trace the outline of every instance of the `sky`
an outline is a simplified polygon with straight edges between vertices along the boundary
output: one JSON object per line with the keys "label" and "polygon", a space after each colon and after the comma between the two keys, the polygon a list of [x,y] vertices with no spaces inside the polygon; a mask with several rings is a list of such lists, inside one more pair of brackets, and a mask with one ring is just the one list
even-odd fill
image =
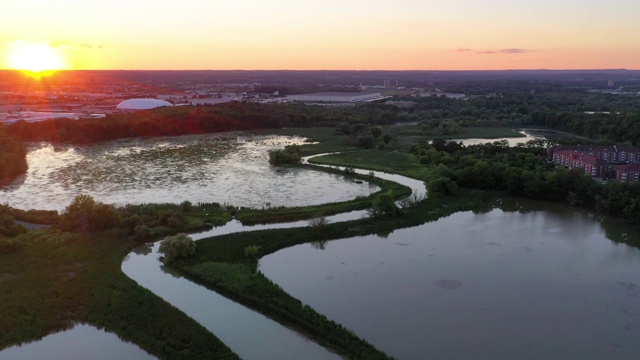
{"label": "sky", "polygon": [[[640,1],[632,0],[362,0],[209,0],[152,1],[143,0],[2,0],[0,30],[0,69],[13,68],[26,61],[24,56],[41,59],[51,56],[60,58],[57,66],[69,69],[266,70],[478,70],[513,69],[640,69]],[[16,50],[29,46],[45,47],[56,55],[24,52],[16,59]]]}

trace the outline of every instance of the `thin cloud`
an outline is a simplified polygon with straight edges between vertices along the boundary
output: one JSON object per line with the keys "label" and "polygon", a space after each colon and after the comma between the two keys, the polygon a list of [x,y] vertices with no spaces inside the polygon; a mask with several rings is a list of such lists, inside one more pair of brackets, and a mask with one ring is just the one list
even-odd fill
{"label": "thin cloud", "polygon": [[503,49],[498,51],[499,53],[510,54],[517,54],[529,52],[529,50],[520,48],[511,48],[509,49]]}
{"label": "thin cloud", "polygon": [[530,50],[522,48],[514,48],[496,49],[492,49],[482,50],[467,48],[459,48],[452,51],[458,53],[462,53],[473,52],[479,54],[520,54],[530,52]]}
{"label": "thin cloud", "polygon": [[530,50],[521,48],[506,48],[508,49],[491,50],[487,50],[477,51],[478,54],[520,54],[530,52]]}

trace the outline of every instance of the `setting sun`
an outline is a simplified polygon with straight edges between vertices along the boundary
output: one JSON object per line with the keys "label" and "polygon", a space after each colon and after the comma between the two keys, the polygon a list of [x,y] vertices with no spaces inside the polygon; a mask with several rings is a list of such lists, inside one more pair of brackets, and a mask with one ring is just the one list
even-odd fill
{"label": "setting sun", "polygon": [[8,63],[11,68],[17,70],[24,70],[37,73],[44,71],[59,70],[66,68],[65,64],[61,55],[57,49],[43,43],[30,44],[20,43],[16,43],[9,55]]}

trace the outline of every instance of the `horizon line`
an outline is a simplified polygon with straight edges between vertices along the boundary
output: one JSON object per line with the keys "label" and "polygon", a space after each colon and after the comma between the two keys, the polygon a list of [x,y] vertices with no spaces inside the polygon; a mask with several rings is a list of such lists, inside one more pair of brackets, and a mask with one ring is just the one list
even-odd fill
{"label": "horizon line", "polygon": [[[493,71],[497,72],[518,71],[640,71],[640,68],[636,69],[620,68],[578,68],[574,69],[568,68],[538,68],[532,69],[520,68],[522,69],[515,68],[511,69],[451,69],[447,70],[437,69],[406,69],[402,70],[392,69],[306,69],[214,69],[64,69],[42,70],[41,72],[49,71],[60,72],[87,71],[245,71],[249,72],[256,71],[265,71],[316,72],[324,71],[363,72],[379,72],[383,71],[390,72],[484,72]],[[5,68],[0,71],[22,72],[30,70],[12,69]]]}

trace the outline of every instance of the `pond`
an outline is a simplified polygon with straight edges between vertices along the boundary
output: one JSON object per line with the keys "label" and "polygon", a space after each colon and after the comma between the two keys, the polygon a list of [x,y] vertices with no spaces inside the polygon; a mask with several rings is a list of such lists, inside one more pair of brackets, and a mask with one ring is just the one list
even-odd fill
{"label": "pond", "polygon": [[308,244],[288,248],[262,258],[259,269],[288,293],[351,330],[388,354],[401,359],[604,359],[631,359],[640,353],[640,250],[609,240],[639,238],[639,234],[621,224],[601,222],[588,212],[565,206],[521,200],[505,200],[500,206],[484,213],[463,212],[417,227],[397,230],[386,237],[368,236],[332,241],[321,247]]}
{"label": "pond", "polygon": [[68,330],[49,335],[38,341],[16,346],[10,347],[0,351],[0,359],[24,360],[40,359],[57,360],[80,359],[104,360],[117,359],[140,360],[156,359],[134,344],[122,341],[115,335],[85,324],[79,324]]}
{"label": "pond", "polygon": [[450,141],[462,142],[465,146],[491,143],[497,141],[507,141],[510,147],[514,147],[521,143],[524,144],[531,140],[546,139],[554,139],[571,137],[573,136],[569,134],[551,130],[531,129],[521,129],[513,131],[525,135],[522,137],[496,138],[486,138],[454,139]]}
{"label": "pond", "polygon": [[280,136],[262,136],[239,134],[232,136],[227,133],[163,138],[117,140],[88,146],[32,144],[27,156],[29,170],[25,176],[0,190],[1,201],[20,209],[62,210],[80,193],[89,194],[99,201],[118,205],[161,202],[178,203],[183,201],[227,203],[231,205],[261,208],[267,206],[302,206],[350,200],[358,196],[366,196],[380,189],[367,183],[357,183],[342,176],[296,168],[272,167],[268,165],[268,151],[291,144],[302,144],[304,138]]}

